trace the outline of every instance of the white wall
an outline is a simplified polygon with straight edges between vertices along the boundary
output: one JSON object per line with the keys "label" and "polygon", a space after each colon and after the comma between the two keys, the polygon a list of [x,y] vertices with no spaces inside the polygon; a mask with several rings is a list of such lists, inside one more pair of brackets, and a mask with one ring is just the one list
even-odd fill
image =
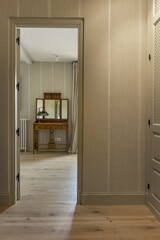
{"label": "white wall", "polygon": [[[69,108],[70,112],[69,115],[69,119],[71,119],[71,103],[72,81],[72,63],[61,63],[39,62],[34,62],[30,66],[23,62],[21,62],[21,74],[20,108],[20,117],[29,119],[29,136],[28,140],[29,151],[32,151],[33,147],[32,148],[33,138],[33,123],[36,118],[36,98],[43,98],[43,92],[61,92],[61,98],[69,98]],[[39,131],[39,143],[48,143],[49,139],[49,131]],[[55,131],[55,137],[61,137],[62,141],[60,142],[65,142],[66,138],[65,131]],[[71,136],[71,124],[69,120],[69,136]]]}

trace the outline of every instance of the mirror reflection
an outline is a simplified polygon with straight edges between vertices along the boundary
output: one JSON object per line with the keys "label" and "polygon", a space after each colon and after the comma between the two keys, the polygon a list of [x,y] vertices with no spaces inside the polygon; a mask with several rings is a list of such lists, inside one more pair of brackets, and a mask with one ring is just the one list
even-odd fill
{"label": "mirror reflection", "polygon": [[[39,112],[43,111],[43,99],[37,99],[37,107],[36,114],[40,113]],[[37,115],[37,119],[42,119],[43,117],[44,116]]]}
{"label": "mirror reflection", "polygon": [[45,110],[48,114],[49,115],[45,116],[45,119],[60,119],[60,100],[49,100],[45,99]]}
{"label": "mirror reflection", "polygon": [[62,100],[62,119],[67,119],[68,118],[67,114],[68,116],[68,100]]}

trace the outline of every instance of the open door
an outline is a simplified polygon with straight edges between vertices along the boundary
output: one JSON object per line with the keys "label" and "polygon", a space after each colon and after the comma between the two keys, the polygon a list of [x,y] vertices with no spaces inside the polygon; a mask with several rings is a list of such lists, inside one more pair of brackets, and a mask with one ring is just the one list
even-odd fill
{"label": "open door", "polygon": [[153,92],[153,108],[152,113],[153,113],[151,125],[152,139],[152,157],[150,160],[149,172],[150,176],[150,186],[148,186],[149,190],[149,203],[151,207],[156,216],[160,219],[160,13],[159,15],[160,7],[160,0],[155,0],[155,7],[154,28],[154,52],[153,50],[154,58],[154,71]]}
{"label": "open door", "polygon": [[16,180],[16,200],[19,200],[20,198],[20,29],[17,29],[16,32],[16,66],[15,85],[16,83],[15,90],[15,123],[16,135],[15,144],[16,142],[15,149],[15,155],[16,162],[15,166]]}

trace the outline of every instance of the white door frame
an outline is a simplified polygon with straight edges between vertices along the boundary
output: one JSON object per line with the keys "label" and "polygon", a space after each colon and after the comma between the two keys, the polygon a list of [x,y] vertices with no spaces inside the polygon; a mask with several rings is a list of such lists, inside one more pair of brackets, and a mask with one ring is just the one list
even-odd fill
{"label": "white door frame", "polygon": [[15,83],[16,61],[15,45],[16,37],[16,28],[21,27],[33,27],[56,28],[54,27],[72,28],[77,27],[78,29],[78,87],[79,85],[78,94],[78,148],[77,181],[77,203],[80,204],[82,203],[83,179],[83,98],[84,92],[83,85],[84,87],[83,68],[84,70],[83,63],[84,63],[83,58],[83,45],[84,47],[83,38],[83,28],[84,22],[82,18],[23,18],[10,18],[9,33],[10,31],[9,46],[9,180],[10,202],[10,206],[16,203],[15,199],[16,185],[15,178],[16,178],[15,174],[16,170],[15,145],[15,136],[16,132],[15,125]]}

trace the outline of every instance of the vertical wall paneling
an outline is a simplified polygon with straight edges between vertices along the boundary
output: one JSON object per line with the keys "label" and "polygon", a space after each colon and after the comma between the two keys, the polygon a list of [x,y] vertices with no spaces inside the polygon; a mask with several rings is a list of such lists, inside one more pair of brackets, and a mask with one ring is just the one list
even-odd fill
{"label": "vertical wall paneling", "polygon": [[64,96],[66,96],[66,64],[64,62]]}
{"label": "vertical wall paneling", "polygon": [[[125,0],[123,1],[111,1],[111,63],[110,67],[111,77],[111,98],[110,102],[111,136],[110,144],[111,148],[110,157],[110,186],[111,192],[131,192],[138,191],[143,192],[144,186],[140,185],[140,174],[142,179],[145,176],[143,170],[139,170],[144,159],[140,155],[139,157],[141,146],[141,136],[144,143],[144,136],[141,135],[142,125],[141,116],[144,112],[144,103],[142,106],[140,93],[141,84],[145,78],[141,73],[143,64],[145,63],[145,60],[141,61],[142,41],[141,43],[142,35],[146,36],[141,25],[144,20],[143,26],[145,27],[145,18],[141,19],[141,9],[146,9],[145,1],[141,1],[142,7],[139,2],[140,1],[129,2]],[[124,10],[119,11],[119,7]],[[128,171],[128,169],[132,169],[132,171]]]}
{"label": "vertical wall paneling", "polygon": [[110,19],[111,15],[110,17],[111,11],[111,0],[109,0],[108,3],[108,114],[107,112],[108,116],[108,169],[107,176],[108,174],[107,183],[108,192],[110,192],[110,137],[111,133],[110,130],[111,132],[110,123],[110,96],[111,98],[110,91],[110,79],[111,81],[110,76],[110,31],[111,25],[110,27],[111,23]]}
{"label": "vertical wall paneling", "polygon": [[148,59],[147,56],[147,46],[146,42],[147,30],[146,26],[147,12],[147,3],[146,1],[144,5],[142,0],[138,2],[140,6],[139,9],[139,19],[140,23],[139,28],[139,53],[140,51],[139,58],[139,103],[140,101],[139,108],[139,127],[138,134],[139,132],[138,153],[139,157],[138,158],[138,167],[139,175],[138,184],[139,192],[142,192],[144,188],[145,184],[145,174],[146,154],[147,147],[146,144],[146,132],[148,127],[146,123],[147,123],[146,109],[148,108],[146,98],[147,100],[146,88],[147,90],[146,75],[146,68]]}
{"label": "vertical wall paneling", "polygon": [[[54,89],[53,87],[54,85],[53,67],[53,63],[43,62],[42,67],[42,90],[41,95],[43,98],[43,92],[47,92],[51,90],[53,93]],[[47,83],[46,81],[47,78]]]}
{"label": "vertical wall paneling", "polygon": [[[141,88],[141,66],[142,52],[142,48],[141,44],[142,40],[142,28],[141,17],[142,19],[141,12],[141,0],[139,2],[139,43],[138,50],[139,54],[138,65],[138,72],[139,70],[138,77],[138,90],[139,106],[138,111],[139,109],[138,116],[138,133],[141,133],[142,126],[141,121],[142,116],[141,115],[142,110],[141,93],[142,95]],[[138,176],[137,185],[138,191],[140,191],[141,173],[141,140],[141,134],[137,134],[138,149],[137,153],[138,167]]]}
{"label": "vertical wall paneling", "polygon": [[89,0],[85,1],[81,1],[81,16],[85,17],[84,40],[84,50],[85,48],[84,57],[84,119],[84,159],[83,163],[84,179],[84,193],[102,192],[106,192],[107,188],[106,183],[107,183],[108,161],[107,157],[108,155],[107,142],[108,144],[108,99],[108,55],[107,57],[108,48],[107,50],[108,44],[108,1],[98,0],[93,0],[91,5]]}
{"label": "vertical wall paneling", "polygon": [[[84,124],[83,141],[83,189],[82,202],[90,204],[119,203],[133,203],[142,202],[145,189],[144,179],[145,143],[145,139],[146,129],[144,124],[147,113],[146,101],[150,101],[145,94],[147,81],[145,81],[146,77],[146,25],[147,21],[146,14],[146,0],[137,0],[133,1],[123,0],[34,0],[7,0],[1,1],[0,16],[0,45],[1,49],[0,62],[0,105],[1,109],[0,122],[2,128],[0,132],[0,149],[1,155],[0,160],[0,205],[7,198],[10,187],[7,180],[11,178],[8,164],[12,147],[12,139],[9,139],[10,131],[14,122],[10,122],[12,115],[10,110],[13,84],[9,77],[13,71],[10,65],[12,60],[9,57],[9,38],[11,33],[9,26],[9,17],[16,17],[27,18],[32,17],[41,19],[58,18],[84,18],[84,96],[83,100],[84,104],[84,113],[83,120]],[[35,95],[39,96],[41,91],[47,91],[47,86],[44,81],[48,77],[50,86],[49,90],[59,91],[62,87],[64,91],[64,82],[58,82],[57,77],[60,76],[64,81],[64,68],[66,71],[66,82],[69,74],[67,68],[67,64],[62,64],[63,72],[60,66],[56,66],[56,63],[42,63],[40,72],[39,63],[34,63],[28,66],[27,74],[30,103],[28,101],[28,116],[35,119],[35,105],[31,103],[35,100]],[[68,83],[65,86],[67,95],[68,89]],[[39,79],[41,79],[41,89],[39,86]],[[30,138],[30,147],[32,144],[31,135]],[[38,80],[32,81],[33,77]],[[30,127],[33,125],[30,120]]]}
{"label": "vertical wall paneling", "polygon": [[43,82],[42,75],[42,62],[40,62],[40,94],[42,97],[43,93],[43,88],[42,85],[43,87],[43,83],[42,80]]}
{"label": "vertical wall paneling", "polygon": [[56,0],[51,0],[50,3],[51,13],[51,17],[79,17],[79,0],[62,0],[58,1]]}
{"label": "vertical wall paneling", "polygon": [[[39,96],[40,94],[40,63],[38,62],[33,62],[30,66],[30,112],[29,127],[30,131],[29,131],[31,135],[30,134],[29,143],[29,150],[32,145],[33,147],[33,122],[36,118],[35,103],[35,96]],[[40,97],[42,97],[41,95]]]}
{"label": "vertical wall paneling", "polygon": [[51,17],[51,1],[53,0],[48,0],[48,17]]}
{"label": "vertical wall paneling", "polygon": [[19,17],[48,17],[49,13],[48,15],[49,11],[48,13],[49,7],[49,0],[20,0],[19,3]]}

